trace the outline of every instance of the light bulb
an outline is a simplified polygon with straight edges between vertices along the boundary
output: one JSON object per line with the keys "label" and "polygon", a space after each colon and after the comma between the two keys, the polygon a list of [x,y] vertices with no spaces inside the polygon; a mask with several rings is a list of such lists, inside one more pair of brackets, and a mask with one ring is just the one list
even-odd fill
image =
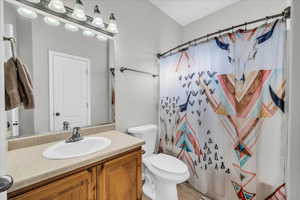
{"label": "light bulb", "polygon": [[94,18],[92,22],[93,25],[99,28],[104,28],[104,25],[100,10],[99,11],[99,7],[97,4],[94,9]]}
{"label": "light bulb", "polygon": [[76,26],[71,24],[65,24],[64,28],[65,26],[65,30],[66,29],[72,32],[76,32],[80,29]]}
{"label": "light bulb", "polygon": [[97,37],[98,40],[103,41],[107,41],[108,38],[102,34],[98,34]]}
{"label": "light bulb", "polygon": [[38,17],[37,13],[34,11],[28,8],[24,7],[19,7],[17,11],[21,16],[31,19],[34,19]]}
{"label": "light bulb", "polygon": [[109,17],[110,21],[109,24],[107,28],[108,31],[116,34],[117,32],[118,34],[118,29],[116,21],[116,19],[113,13],[111,13],[110,18]]}
{"label": "light bulb", "polygon": [[87,17],[86,17],[83,5],[84,4],[80,1],[82,0],[76,0],[76,2],[74,6],[74,9],[72,15],[73,18],[78,20],[81,21],[86,21],[87,19]]}
{"label": "light bulb", "polygon": [[54,11],[60,13],[65,13],[66,11],[64,4],[62,0],[51,0],[49,4],[48,5],[49,8]]}
{"label": "light bulb", "polygon": [[27,0],[28,2],[35,3],[40,3],[40,0]]}
{"label": "light bulb", "polygon": [[47,16],[45,17],[44,18],[44,22],[49,25],[54,26],[59,26],[60,25],[60,21],[55,18]]}
{"label": "light bulb", "polygon": [[89,37],[94,37],[95,35],[95,33],[89,30],[84,30],[83,33],[84,36]]}

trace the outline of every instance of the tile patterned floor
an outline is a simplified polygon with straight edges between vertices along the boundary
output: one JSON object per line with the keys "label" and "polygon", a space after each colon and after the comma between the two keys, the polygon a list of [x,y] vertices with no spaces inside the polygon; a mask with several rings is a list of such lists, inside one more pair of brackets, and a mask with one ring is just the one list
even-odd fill
{"label": "tile patterned floor", "polygon": [[[209,199],[205,197],[200,193],[194,189],[189,186],[188,184],[184,183],[179,185],[178,184],[178,188],[179,200],[209,200]],[[150,200],[149,198],[144,195],[142,199],[143,200]]]}

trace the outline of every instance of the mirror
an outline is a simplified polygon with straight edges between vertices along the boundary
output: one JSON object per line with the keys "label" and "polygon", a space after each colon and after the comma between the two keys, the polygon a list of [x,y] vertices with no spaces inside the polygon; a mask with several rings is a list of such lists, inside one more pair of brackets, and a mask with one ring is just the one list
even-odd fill
{"label": "mirror", "polygon": [[[16,38],[15,50],[16,55],[27,67],[32,79],[35,105],[33,109],[25,109],[22,105],[17,108],[7,111],[8,138],[22,137],[50,132],[55,132],[70,131],[74,126],[85,127],[111,123],[115,120],[113,112],[114,108],[113,75],[110,70],[110,61],[113,56],[111,40],[103,39],[98,39],[87,32],[84,33],[80,28],[77,32],[71,30],[67,30],[63,21],[58,24],[47,22],[40,13],[35,19],[29,19],[24,17],[19,14],[15,5],[5,2],[4,14],[5,30],[5,36]],[[6,61],[12,56],[11,45],[7,42],[5,48]]]}

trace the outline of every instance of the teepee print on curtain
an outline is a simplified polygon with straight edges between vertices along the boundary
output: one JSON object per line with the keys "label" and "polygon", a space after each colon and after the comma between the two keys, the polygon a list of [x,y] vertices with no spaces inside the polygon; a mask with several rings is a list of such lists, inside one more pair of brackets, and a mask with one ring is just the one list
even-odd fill
{"label": "teepee print on curtain", "polygon": [[285,162],[285,139],[287,135],[285,127],[286,84],[284,62],[285,57],[286,25],[284,21],[278,20],[247,31],[240,30],[191,47],[179,53],[160,59],[160,151],[176,156],[187,164],[191,175],[189,182],[199,191],[216,200],[260,200],[287,199],[284,168]]}

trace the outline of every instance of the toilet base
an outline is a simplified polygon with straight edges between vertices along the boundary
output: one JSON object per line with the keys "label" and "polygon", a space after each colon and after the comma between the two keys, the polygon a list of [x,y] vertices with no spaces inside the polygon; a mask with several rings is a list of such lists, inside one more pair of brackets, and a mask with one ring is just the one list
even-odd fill
{"label": "toilet base", "polygon": [[144,166],[144,171],[143,175],[145,183],[144,184],[142,190],[143,188],[143,193],[152,200],[156,199],[155,198],[155,188],[152,175],[151,174]]}
{"label": "toilet base", "polygon": [[155,200],[178,200],[177,185],[178,184],[168,182],[160,181],[162,180],[158,180],[156,181],[155,182]]}
{"label": "toilet base", "polygon": [[167,199],[178,200],[177,186],[176,184],[164,183],[166,184],[160,183],[156,183],[156,190],[154,190],[153,186],[149,184],[144,184],[143,187],[143,192],[146,196],[152,200],[165,200]]}
{"label": "toilet base", "polygon": [[151,185],[145,184],[143,186],[143,192],[146,196],[152,200],[155,200],[155,193],[154,189]]}

